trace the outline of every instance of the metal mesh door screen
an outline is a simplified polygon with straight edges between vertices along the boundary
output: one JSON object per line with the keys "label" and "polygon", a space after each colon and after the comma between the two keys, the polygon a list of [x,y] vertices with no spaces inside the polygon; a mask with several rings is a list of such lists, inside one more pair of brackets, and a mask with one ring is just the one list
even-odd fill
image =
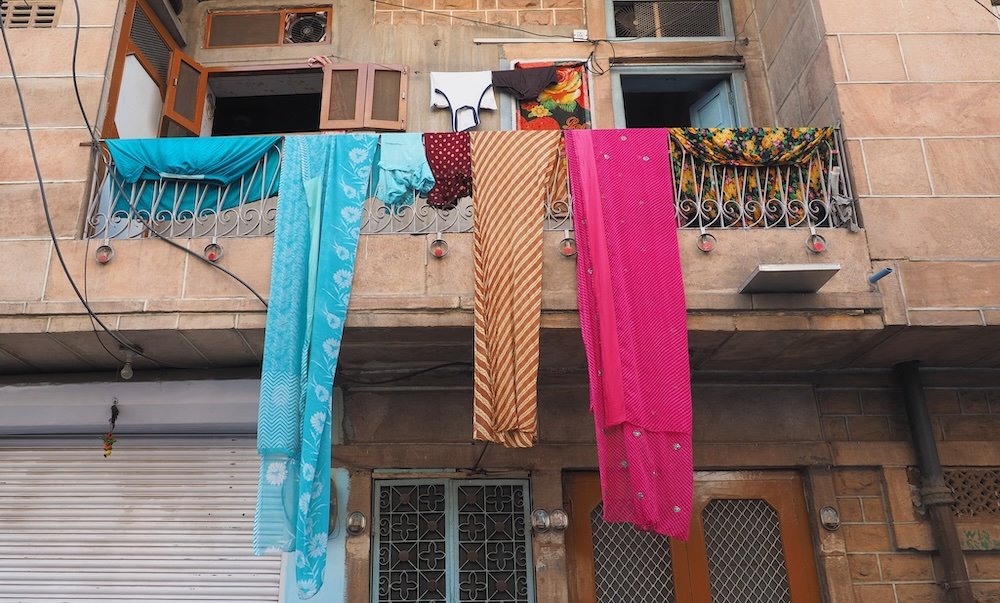
{"label": "metal mesh door screen", "polygon": [[761,603],[791,603],[790,593],[777,511],[762,499],[716,499],[707,504],[702,514],[712,596],[713,603],[743,603],[750,601]]}
{"label": "metal mesh door screen", "polygon": [[590,518],[592,530],[596,599],[598,603],[674,603],[675,599],[670,543],[666,537],[636,529],[633,525],[624,523],[606,523],[603,518],[603,505],[598,505],[592,512]]}
{"label": "metal mesh door screen", "polygon": [[423,482],[384,480],[376,483],[376,522],[375,547],[378,557],[374,573],[373,601],[380,603],[426,602],[443,603],[490,603],[494,602],[533,603],[534,597],[529,535],[527,486],[525,482],[486,480],[444,480]]}
{"label": "metal mesh door screen", "polygon": [[136,4],[135,11],[129,37],[155,69],[162,81],[166,81],[167,73],[169,68],[171,49],[160,35],[140,5]]}
{"label": "metal mesh door screen", "polygon": [[625,1],[613,3],[615,33],[616,37],[715,37],[723,35],[724,31],[720,0],[661,0],[646,2]]}
{"label": "metal mesh door screen", "polygon": [[953,507],[954,512],[957,517],[1000,517],[1000,470],[990,469],[982,469],[962,468],[945,470],[944,474],[947,485],[952,489],[955,499]]}

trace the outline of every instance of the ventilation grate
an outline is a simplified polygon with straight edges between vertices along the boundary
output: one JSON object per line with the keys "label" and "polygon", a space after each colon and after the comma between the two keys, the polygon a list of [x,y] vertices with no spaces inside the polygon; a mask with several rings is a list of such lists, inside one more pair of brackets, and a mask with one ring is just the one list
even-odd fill
{"label": "ventilation grate", "polygon": [[955,499],[953,507],[955,516],[967,518],[978,517],[1000,517],[1000,470],[988,469],[959,468],[945,470],[944,474],[947,485],[952,489]]}
{"label": "ventilation grate", "polygon": [[130,38],[144,56],[152,65],[162,81],[166,80],[170,59],[171,49],[156,29],[149,18],[140,5],[136,3],[135,11],[130,31]]}
{"label": "ventilation grate", "polygon": [[790,603],[790,592],[777,512],[762,499],[715,499],[705,506],[702,514],[713,603],[742,603],[748,601],[763,603]]}
{"label": "ventilation grate", "polygon": [[55,27],[61,6],[62,1],[20,0],[0,0],[0,22],[6,28],[50,28]]}
{"label": "ventilation grate", "polygon": [[598,505],[590,515],[593,536],[595,584],[598,603],[674,603],[675,599],[670,544],[668,538],[649,532],[640,531],[629,523],[606,523],[603,518],[603,505]]}
{"label": "ventilation grate", "polygon": [[650,2],[613,2],[615,33],[616,37],[656,38],[695,37],[716,37],[724,35],[723,18],[719,0],[662,0]]}

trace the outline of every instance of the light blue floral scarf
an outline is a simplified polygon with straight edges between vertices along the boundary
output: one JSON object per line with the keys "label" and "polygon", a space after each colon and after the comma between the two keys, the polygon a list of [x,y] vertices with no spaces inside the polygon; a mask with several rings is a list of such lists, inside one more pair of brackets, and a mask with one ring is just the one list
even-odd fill
{"label": "light blue floral scarf", "polygon": [[362,213],[378,137],[374,135],[344,134],[340,135],[306,135],[286,138],[280,180],[279,201],[259,403],[258,452],[262,456],[253,538],[254,554],[296,550],[296,575],[300,598],[311,598],[322,586],[329,528],[331,441],[331,404],[334,379],[349,298]]}

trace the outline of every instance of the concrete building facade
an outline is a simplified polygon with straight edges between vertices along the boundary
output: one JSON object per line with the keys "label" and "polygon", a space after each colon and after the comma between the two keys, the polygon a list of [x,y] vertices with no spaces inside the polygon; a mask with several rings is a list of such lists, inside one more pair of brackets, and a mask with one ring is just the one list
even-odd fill
{"label": "concrete building facade", "polygon": [[[559,252],[573,225],[551,210],[545,235],[538,446],[520,451],[472,442],[472,236],[468,227],[363,229],[338,379],[333,457],[339,496],[324,601],[414,600],[380,559],[380,499],[413,487],[516,487],[527,493],[527,511],[567,511],[567,529],[527,530],[524,599],[541,603],[636,601],[825,601],[832,603],[955,601],[964,587],[979,601],[1000,601],[1000,246],[1000,216],[1000,123],[990,102],[1000,90],[1000,12],[974,0],[735,0],[651,3],[592,0],[398,0],[392,1],[80,0],[78,28],[74,1],[47,0],[1,1],[10,50],[0,63],[0,248],[7,260],[0,294],[0,600],[295,600],[288,559],[251,557],[249,537],[257,466],[252,445],[266,312],[258,300],[230,277],[141,230],[109,231],[100,196],[109,156],[90,140],[73,87],[98,138],[209,134],[257,119],[234,99],[296,93],[287,103],[329,102],[321,69],[305,65],[311,55],[329,56],[334,64],[403,74],[396,94],[406,132],[448,131],[448,112],[431,108],[430,71],[486,71],[534,61],[586,61],[592,124],[598,128],[623,127],[657,114],[638,100],[643,92],[693,108],[721,85],[730,127],[839,127],[834,154],[843,184],[825,191],[848,199],[841,218],[764,227],[681,220],[679,235],[687,301],[693,396],[697,512],[691,541],[670,543],[600,521],[595,490],[597,461],[577,309],[575,261]],[[216,236],[195,226],[169,238],[199,256],[213,243],[225,250],[218,263],[268,297],[273,228],[242,215],[246,236]],[[211,22],[240,11],[274,15],[280,29],[298,14],[324,15],[326,34],[320,42],[218,43],[243,28],[211,30]],[[898,364],[917,360],[933,441],[953,503],[928,498]],[[839,265],[835,275],[815,293],[739,293],[750,272],[761,265]],[[83,309],[74,285],[109,330],[142,349],[130,382],[119,377],[126,355]],[[945,504],[958,545],[947,562],[928,507]],[[671,18],[676,5],[718,11],[709,36],[678,29],[698,12]],[[516,105],[500,96],[501,108],[484,113],[480,130],[516,128]],[[8,55],[15,66],[51,219],[49,230]],[[114,453],[102,459],[100,439],[114,403],[120,409]],[[185,62],[198,73],[190,107],[179,90]],[[757,560],[759,584],[733,583],[748,558]],[[346,533],[347,515],[357,511],[368,523],[358,534]],[[430,256],[429,247],[440,235],[451,250],[442,260]],[[447,601],[473,590],[455,574]],[[957,557],[971,584],[954,584]],[[114,249],[111,262],[96,261],[102,244]],[[699,250],[702,235],[714,236],[714,250]],[[893,272],[872,284],[868,277],[887,267]]]}

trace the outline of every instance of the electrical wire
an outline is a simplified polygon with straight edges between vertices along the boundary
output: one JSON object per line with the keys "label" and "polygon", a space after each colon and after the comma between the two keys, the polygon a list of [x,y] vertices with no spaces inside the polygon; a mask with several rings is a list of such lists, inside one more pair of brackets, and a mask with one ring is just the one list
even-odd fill
{"label": "electrical wire", "polygon": [[458,20],[469,22],[489,27],[514,31],[539,37],[550,38],[565,40],[571,39],[571,36],[539,33],[525,29],[498,23],[491,23],[466,17],[462,17],[452,14],[446,12],[408,7],[402,4],[395,3],[384,0],[369,0],[374,4],[379,4],[403,9],[409,11],[445,16]]}
{"label": "electrical wire", "polygon": [[408,379],[430,372],[453,366],[459,366],[472,367],[472,362],[456,361],[436,365],[387,379],[370,381],[371,380],[359,380],[350,378],[340,375],[339,378],[345,382],[351,384],[364,386],[375,385],[379,385],[396,382]]}
{"label": "electrical wire", "polygon": [[990,13],[990,15],[999,20],[1000,20],[1000,16],[989,7],[978,0],[971,0],[980,6],[985,10]]}
{"label": "electrical wire", "polygon": [[734,53],[742,55],[739,51],[737,45],[739,42],[741,35],[745,33],[747,25],[751,17],[755,14],[756,8],[756,3],[754,0],[751,4],[751,9],[742,24],[739,30],[734,33],[733,49]]}

